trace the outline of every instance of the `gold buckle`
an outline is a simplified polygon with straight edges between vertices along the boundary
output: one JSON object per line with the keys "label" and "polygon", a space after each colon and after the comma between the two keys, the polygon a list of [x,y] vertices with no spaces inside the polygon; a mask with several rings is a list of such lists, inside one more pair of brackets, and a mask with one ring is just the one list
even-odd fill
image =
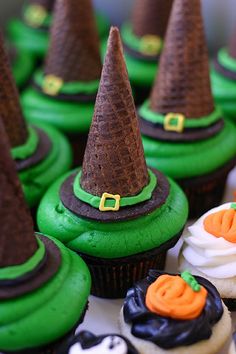
{"label": "gold buckle", "polygon": [[[170,113],[166,115],[164,119],[164,129],[167,131],[173,131],[181,133],[184,129],[184,125],[185,117],[183,114],[175,113]],[[177,119],[177,123],[176,124],[172,124],[176,121]]]}
{"label": "gold buckle", "polygon": [[160,52],[161,46],[161,38],[155,35],[146,35],[141,38],[140,46],[140,50],[143,54],[150,55],[156,55]]}
{"label": "gold buckle", "polygon": [[[103,194],[100,201],[99,210],[102,211],[118,211],[120,207],[120,195],[115,195],[107,193],[103,193]],[[108,199],[113,199],[115,200],[115,204],[114,207],[106,207],[105,205],[106,199],[110,198]]]}
{"label": "gold buckle", "polygon": [[35,4],[36,5],[32,5],[27,8],[25,14],[25,19],[27,23],[31,26],[36,28],[41,26],[47,16],[47,12],[45,8],[43,6]]}
{"label": "gold buckle", "polygon": [[60,78],[56,76],[52,75],[46,75],[44,78],[42,89],[43,89],[43,92],[49,95],[53,96],[57,95],[63,85],[63,80]]}

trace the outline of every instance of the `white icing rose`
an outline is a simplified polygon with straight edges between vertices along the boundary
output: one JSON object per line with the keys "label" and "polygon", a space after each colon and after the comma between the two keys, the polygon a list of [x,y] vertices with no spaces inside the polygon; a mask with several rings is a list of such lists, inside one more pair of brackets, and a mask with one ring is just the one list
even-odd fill
{"label": "white icing rose", "polygon": [[126,342],[121,338],[117,336],[108,336],[103,339],[101,343],[88,349],[82,349],[80,343],[77,343],[72,346],[69,351],[69,354],[84,354],[82,353],[89,354],[112,354],[110,353],[117,354],[127,354],[128,352],[128,348]]}
{"label": "white icing rose", "polygon": [[227,203],[211,210],[202,216],[198,221],[188,228],[188,233],[183,236],[184,243],[182,251],[183,257],[194,267],[204,274],[208,276],[220,279],[225,278],[230,278],[236,276],[236,243],[229,242],[221,237],[218,238],[206,231],[203,224],[205,218],[210,214],[217,212],[221,210],[230,209],[232,203]]}

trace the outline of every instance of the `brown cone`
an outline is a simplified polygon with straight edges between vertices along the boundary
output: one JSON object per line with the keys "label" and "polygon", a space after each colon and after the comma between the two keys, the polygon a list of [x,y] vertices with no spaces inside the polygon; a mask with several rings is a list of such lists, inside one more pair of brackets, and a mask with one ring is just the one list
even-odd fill
{"label": "brown cone", "polygon": [[30,5],[39,5],[43,7],[49,12],[51,12],[53,9],[53,5],[54,7],[55,0],[29,0],[28,3]]}
{"label": "brown cone", "polygon": [[3,39],[0,33],[0,69],[1,73],[0,86],[0,116],[2,119],[12,148],[13,147],[18,146],[24,144],[27,139],[28,135],[26,124],[23,117],[22,111],[20,106],[19,97],[15,82],[12,76],[9,60],[7,55],[5,51]]}
{"label": "brown cone", "polygon": [[99,40],[91,0],[57,0],[55,5],[53,25],[51,31],[51,40],[44,71],[46,75],[54,75],[60,78],[65,82],[80,81],[89,81],[99,79],[101,72],[101,62],[99,50]]}
{"label": "brown cone", "polygon": [[132,196],[138,194],[148,182],[148,174],[144,156],[137,116],[131,90],[124,58],[119,32],[118,28],[111,28],[106,56],[95,106],[95,111],[89,135],[83,163],[81,184],[83,189],[94,195],[100,196],[105,192],[115,194],[122,196]]}
{"label": "brown cone", "polygon": [[136,5],[135,3],[134,9],[131,20],[132,24],[133,31],[136,36],[141,37],[145,35],[156,35],[162,37],[164,37],[166,31],[168,20],[173,2],[173,0],[136,0]]}
{"label": "brown cone", "polygon": [[0,203],[0,225],[1,230],[0,235],[0,267],[4,267],[8,266],[21,264],[28,260],[35,252],[38,246],[34,235],[33,224],[27,207],[24,198],[19,180],[16,173],[15,164],[10,155],[10,149],[6,133],[2,122],[0,119],[0,152]]}
{"label": "brown cone", "polygon": [[172,113],[181,113],[190,118],[200,117],[210,114],[214,109],[214,104],[211,91],[209,73],[208,55],[204,33],[200,0],[175,0],[172,11],[167,32],[163,51],[161,57],[159,71],[151,95],[150,105],[152,110],[163,114]]}
{"label": "brown cone", "polygon": [[229,52],[230,56],[234,58],[235,60],[236,58],[236,28],[230,40],[229,45]]}

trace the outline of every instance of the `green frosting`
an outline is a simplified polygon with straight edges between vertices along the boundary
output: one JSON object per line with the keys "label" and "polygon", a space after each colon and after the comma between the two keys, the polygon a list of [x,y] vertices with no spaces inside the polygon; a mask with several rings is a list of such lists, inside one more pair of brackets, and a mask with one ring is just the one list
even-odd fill
{"label": "green frosting", "polygon": [[48,123],[52,125],[65,133],[87,133],[89,130],[93,115],[94,111],[94,102],[69,102],[55,99],[47,96],[39,92],[32,88],[29,88],[23,92],[21,99],[23,111],[26,118],[29,122],[37,124],[40,123]]}
{"label": "green frosting", "polygon": [[[150,62],[132,57],[132,56],[127,53],[125,53],[125,59],[128,72],[130,81],[131,81],[132,86],[137,86],[141,88],[144,87],[151,87],[155,79],[157,73],[158,65],[157,61],[153,62]],[[107,47],[107,41],[103,41],[101,45],[101,52],[103,57],[105,57],[105,55]]]}
{"label": "green frosting", "polygon": [[[184,124],[184,128],[200,128],[206,127],[214,123],[220,119],[221,117],[222,119],[222,113],[218,106],[215,109],[210,115],[199,118],[194,118],[188,119],[188,117],[185,117]],[[164,126],[164,122],[166,115],[160,114],[153,111],[149,108],[149,100],[146,100],[140,108],[139,110],[140,116],[146,120],[151,122],[155,124],[156,123],[163,124]],[[180,113],[178,112],[172,112],[175,113]]]}
{"label": "green frosting", "polygon": [[221,48],[218,53],[218,57],[219,63],[225,67],[227,69],[231,71],[236,72],[236,59],[230,56],[228,51],[227,48]]}
{"label": "green frosting", "polygon": [[31,53],[39,58],[43,58],[47,50],[48,44],[48,36],[47,31],[40,30],[36,28],[32,28],[19,19],[14,19],[9,22],[7,28],[8,34],[10,41],[19,49]]}
{"label": "green frosting", "polygon": [[0,280],[10,280],[18,278],[34,270],[43,259],[45,255],[45,246],[43,242],[38,238],[37,240],[38,242],[38,248],[34,255],[24,263],[23,264],[0,268]]}
{"label": "green frosting", "polygon": [[28,128],[29,133],[28,138],[24,145],[17,146],[11,149],[11,154],[13,159],[25,159],[33,155],[37,148],[39,140],[39,138],[34,128],[30,126]]}
{"label": "green frosting", "polygon": [[[77,94],[81,93],[86,94],[93,94],[97,92],[98,90],[100,80],[93,80],[95,81],[83,82],[74,82],[64,83],[62,87],[60,89],[60,93],[71,95],[69,94]],[[43,73],[41,70],[37,71],[34,77],[36,83],[41,87],[43,87],[44,77]]]}
{"label": "green frosting", "polygon": [[68,171],[71,166],[72,162],[72,156],[71,149],[67,140],[62,134],[55,129],[49,126],[45,125],[38,124],[38,127],[42,128],[49,137],[52,143],[52,148],[48,156],[42,161],[36,165],[24,170],[19,172],[19,177],[21,181],[24,193],[27,201],[30,207],[37,205],[37,204],[44,193],[51,183],[57,178],[67,171]]}
{"label": "green frosting", "polygon": [[77,217],[67,209],[61,203],[59,195],[60,187],[64,180],[69,176],[70,172],[59,179],[51,186],[43,198],[39,206],[37,218],[39,229],[49,235],[53,235],[73,250],[79,251],[92,256],[106,258],[116,258],[128,256],[143,252],[158,247],[167,241],[172,239],[184,227],[188,214],[188,206],[186,198],[183,192],[174,182],[170,180],[170,194],[165,204],[151,213],[133,220],[116,222],[104,223]]}
{"label": "green frosting", "polygon": [[44,346],[57,340],[63,336],[73,328],[82,315],[86,305],[90,290],[91,281],[89,272],[85,264],[80,257],[66,248],[58,241],[54,240],[61,252],[62,262],[57,274],[40,288],[32,292],[13,299],[5,300],[0,302],[1,323],[0,330],[0,351],[14,351]]}
{"label": "green frosting", "polygon": [[152,167],[157,168],[169,176],[175,179],[179,179],[199,176],[210,173],[221,167],[230,160],[235,157],[236,151],[236,128],[229,122],[225,120],[225,125],[222,131],[216,135],[206,140],[202,140],[193,142],[170,142],[154,140],[145,136],[142,137],[147,164]]}
{"label": "green frosting", "polygon": [[[157,179],[154,173],[150,170],[148,171],[150,180],[148,185],[143,188],[143,189],[138,195],[130,197],[120,197],[119,204],[120,207],[131,206],[150,199],[155,188],[157,184]],[[101,197],[96,196],[89,193],[82,189],[81,185],[80,184],[81,174],[81,170],[77,175],[74,181],[73,190],[76,197],[84,202],[89,204],[95,208],[99,208],[101,201]],[[106,199],[105,207],[114,207],[115,202],[114,199]]]}
{"label": "green frosting", "polygon": [[[49,36],[47,31],[38,29],[37,28],[33,28],[29,26],[19,19],[12,19],[8,24],[7,28],[8,36],[11,42],[18,48],[22,50],[27,51],[31,53],[40,58],[44,57],[49,45]],[[108,35],[110,25],[108,21],[104,15],[97,13],[96,16],[96,20],[98,28],[98,32],[100,37],[104,37]]]}
{"label": "green frosting", "polygon": [[25,52],[22,50],[18,52],[17,51],[17,55],[13,63],[12,62],[12,67],[13,75],[15,79],[17,85],[20,89],[29,81],[30,77],[33,72],[35,65],[35,58],[29,53]]}
{"label": "green frosting", "polygon": [[213,94],[214,98],[216,102],[221,108],[225,116],[226,117],[236,121],[236,80],[232,80],[226,77],[219,73],[212,67],[211,70],[211,79]]}

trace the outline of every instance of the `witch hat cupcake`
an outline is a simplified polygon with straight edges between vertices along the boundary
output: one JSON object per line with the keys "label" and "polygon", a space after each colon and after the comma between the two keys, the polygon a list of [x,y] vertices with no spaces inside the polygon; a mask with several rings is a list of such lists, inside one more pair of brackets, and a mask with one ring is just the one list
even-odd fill
{"label": "witch hat cupcake", "polygon": [[101,62],[99,50],[99,40],[95,22],[91,0],[60,0],[55,3],[54,20],[51,32],[51,38],[50,45],[46,60],[43,69],[36,73],[33,87],[29,88],[23,95],[22,101],[25,114],[28,120],[32,122],[44,122],[49,123],[58,128],[69,136],[73,147],[77,157],[77,163],[81,163],[83,153],[85,148],[88,131],[91,123],[96,95],[98,88],[101,69]]}
{"label": "witch hat cupcake", "polygon": [[17,90],[10,69],[8,59],[4,50],[3,41],[1,36],[0,41],[0,65],[1,69],[0,100],[0,114],[10,141],[12,155],[15,161],[18,173],[22,184],[26,199],[30,207],[35,206],[49,185],[54,180],[69,169],[71,165],[71,151],[68,143],[64,136],[53,128],[46,126],[33,126],[26,124],[21,108]]}
{"label": "witch hat cupcake", "polygon": [[213,93],[215,100],[219,105],[227,118],[230,118],[235,124],[236,120],[236,96],[235,92],[236,82],[236,29],[229,42],[228,46],[219,50],[212,66],[211,75]]}
{"label": "witch hat cupcake", "polygon": [[162,49],[169,16],[172,6],[173,0],[136,0],[132,15],[129,21],[122,26],[121,34],[124,45],[128,71],[132,86],[134,86],[138,101],[143,101],[147,96],[149,92],[155,76],[160,55]]}
{"label": "witch hat cupcake", "polygon": [[235,130],[229,122],[224,122],[221,112],[218,107],[214,105],[210,85],[207,49],[205,41],[200,0],[175,0],[168,27],[165,43],[160,62],[159,71],[150,98],[143,104],[139,110],[141,128],[145,153],[148,165],[159,169],[177,181],[181,186],[187,195],[190,203],[190,216],[195,217],[219,203],[223,195],[225,183],[228,174],[235,164],[236,149]]}
{"label": "witch hat cupcake", "polygon": [[70,173],[59,179],[47,192],[41,202],[38,211],[38,225],[41,231],[60,239],[69,247],[82,256],[90,268],[93,280],[93,294],[98,296],[114,298],[123,296],[134,280],[144,275],[148,268],[156,266],[160,268],[164,267],[166,251],[176,243],[184,226],[187,216],[188,208],[185,196],[177,185],[157,170],[148,169],[145,162],[138,121],[123,55],[121,40],[117,28],[112,28],[109,36],[108,47],[95,106],[95,110],[84,157],[82,169]]}
{"label": "witch hat cupcake", "polygon": [[1,186],[0,199],[0,217],[1,225],[0,248],[0,310],[3,315],[0,327],[0,353],[54,353],[53,348],[57,344],[73,331],[82,320],[87,304],[90,287],[90,274],[84,262],[75,254],[67,249],[59,242],[34,233],[32,220],[26,205],[20,183],[18,179],[15,164],[10,155],[10,148],[5,130],[2,121],[0,121],[0,132],[1,136],[0,143],[0,182]]}

